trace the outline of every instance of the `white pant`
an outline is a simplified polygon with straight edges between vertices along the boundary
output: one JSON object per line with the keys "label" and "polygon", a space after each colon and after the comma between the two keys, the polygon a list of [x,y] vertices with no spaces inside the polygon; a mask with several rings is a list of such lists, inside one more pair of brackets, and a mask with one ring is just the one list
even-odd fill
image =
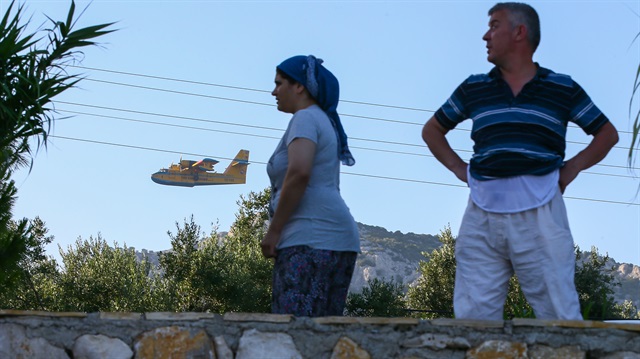
{"label": "white pant", "polygon": [[488,213],[479,208],[470,200],[464,215],[455,248],[456,262],[456,274],[454,294],[454,310],[456,318],[495,320],[503,320],[503,311],[508,289],[508,281],[515,271],[526,298],[538,319],[581,320],[580,306],[574,282],[575,262],[574,244],[570,231],[562,194],[558,191],[557,195],[548,203],[540,207],[518,213],[506,214]]}

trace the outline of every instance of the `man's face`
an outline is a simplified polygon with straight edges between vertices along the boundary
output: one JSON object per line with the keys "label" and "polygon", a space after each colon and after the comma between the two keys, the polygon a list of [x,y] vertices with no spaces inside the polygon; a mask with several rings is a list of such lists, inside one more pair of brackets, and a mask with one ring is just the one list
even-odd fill
{"label": "man's face", "polygon": [[294,100],[296,95],[296,88],[295,84],[290,83],[287,79],[283,78],[280,74],[276,73],[275,80],[275,87],[271,94],[276,98],[277,106],[278,110],[287,113],[294,113],[295,109],[293,108],[294,104]]}
{"label": "man's face", "polygon": [[487,60],[492,63],[498,65],[505,60],[505,56],[510,51],[513,40],[515,30],[511,25],[508,19],[508,14],[506,10],[500,10],[494,12],[491,16],[489,22],[489,30],[484,34],[483,39],[486,43],[487,51]]}

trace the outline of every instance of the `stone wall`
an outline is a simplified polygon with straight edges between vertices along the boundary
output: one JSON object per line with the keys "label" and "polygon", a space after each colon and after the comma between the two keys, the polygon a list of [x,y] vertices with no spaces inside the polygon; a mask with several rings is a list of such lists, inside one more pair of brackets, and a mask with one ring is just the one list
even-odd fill
{"label": "stone wall", "polygon": [[347,317],[301,318],[286,315],[231,313],[220,315],[204,313],[65,313],[0,311],[0,358],[92,359],[97,358],[214,358],[223,359],[294,358],[479,358],[565,358],[640,359],[640,323],[609,323],[590,321],[546,321],[526,319],[516,319],[509,321],[469,321],[449,319],[421,320],[406,318],[357,318]]}

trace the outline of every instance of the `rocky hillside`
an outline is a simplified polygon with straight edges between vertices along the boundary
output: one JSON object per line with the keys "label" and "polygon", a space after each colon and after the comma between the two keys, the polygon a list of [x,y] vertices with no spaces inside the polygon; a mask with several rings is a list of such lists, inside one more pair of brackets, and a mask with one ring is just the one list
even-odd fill
{"label": "rocky hillside", "polygon": [[620,303],[626,300],[633,302],[636,307],[640,309],[640,268],[639,266],[627,263],[616,263],[613,259],[611,265],[615,270],[614,275],[621,285],[615,288],[615,293],[614,297],[616,302]]}
{"label": "rocky hillside", "polygon": [[423,252],[430,252],[439,246],[440,242],[436,236],[410,233],[404,234],[398,231],[390,232],[383,228],[358,223],[360,233],[362,253],[358,257],[356,269],[350,289],[351,291],[358,292],[373,278],[392,280],[407,286],[417,278],[419,274],[417,270],[419,261],[424,260]]}

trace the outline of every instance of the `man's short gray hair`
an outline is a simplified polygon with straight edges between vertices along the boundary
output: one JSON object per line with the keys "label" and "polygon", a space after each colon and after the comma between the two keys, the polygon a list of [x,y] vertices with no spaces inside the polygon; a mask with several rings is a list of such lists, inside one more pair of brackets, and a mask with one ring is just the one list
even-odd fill
{"label": "man's short gray hair", "polygon": [[503,2],[495,4],[488,12],[489,16],[498,11],[504,10],[508,12],[508,18],[512,27],[523,25],[527,28],[528,39],[534,51],[536,50],[540,42],[541,34],[539,17],[535,9],[528,4],[515,2]]}

